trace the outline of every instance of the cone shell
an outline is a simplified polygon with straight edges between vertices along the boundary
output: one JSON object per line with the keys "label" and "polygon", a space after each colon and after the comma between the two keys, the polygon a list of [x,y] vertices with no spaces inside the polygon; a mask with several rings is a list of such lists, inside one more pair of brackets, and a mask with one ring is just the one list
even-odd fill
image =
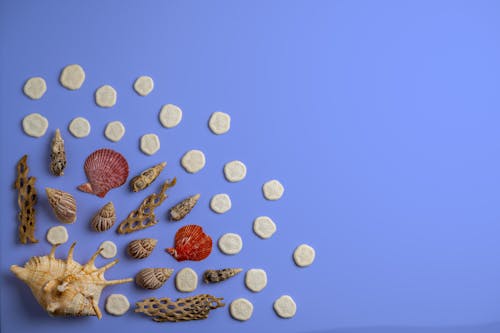
{"label": "cone shell", "polygon": [[114,224],[116,220],[116,215],[114,206],[112,202],[109,202],[98,211],[96,215],[92,218],[91,225],[92,229],[98,232],[102,232],[107,230],[111,228]]}
{"label": "cone shell", "polygon": [[62,176],[67,163],[66,158],[64,143],[64,141],[61,136],[59,128],[58,130],[57,128],[51,143],[50,162],[50,166],[49,168],[52,174],[58,176]]}
{"label": "cone shell", "polygon": [[135,281],[137,285],[145,289],[153,290],[162,287],[172,274],[174,270],[169,268],[147,268],[142,270],[135,276]]}
{"label": "cone shell", "polygon": [[133,192],[137,192],[143,190],[149,186],[160,174],[163,170],[166,165],[166,162],[162,162],[144,171],[139,175],[131,179],[130,184],[130,188]]}
{"label": "cone shell", "polygon": [[57,219],[61,222],[69,224],[70,223],[74,223],[76,220],[76,202],[73,196],[67,192],[62,191],[57,189],[45,188],[46,192],[49,203]]}
{"label": "cone shell", "polygon": [[178,230],[175,236],[175,248],[167,248],[166,251],[174,257],[178,261],[190,260],[195,261],[200,261],[208,257],[212,250],[212,241],[211,237],[204,233],[202,227],[195,225],[187,225]]}
{"label": "cone shell", "polygon": [[131,241],[128,245],[127,249],[127,253],[133,258],[139,259],[143,259],[149,256],[152,252],[157,244],[157,240],[152,238],[145,238]]}
{"label": "cone shell", "polygon": [[89,182],[82,184],[77,188],[81,191],[97,195],[99,197],[104,197],[108,191],[124,184],[128,178],[129,168],[127,161],[120,153],[110,149],[101,149],[97,150],[87,157],[84,166],[85,173]]}
{"label": "cone shell", "polygon": [[190,212],[194,207],[198,201],[200,197],[200,193],[190,197],[182,201],[170,209],[169,213],[169,217],[171,221],[178,221],[182,220],[185,216],[189,214]]}
{"label": "cone shell", "polygon": [[226,269],[212,270],[206,270],[203,275],[204,282],[207,283],[217,283],[228,279],[240,273],[243,270],[240,268],[224,268]]}

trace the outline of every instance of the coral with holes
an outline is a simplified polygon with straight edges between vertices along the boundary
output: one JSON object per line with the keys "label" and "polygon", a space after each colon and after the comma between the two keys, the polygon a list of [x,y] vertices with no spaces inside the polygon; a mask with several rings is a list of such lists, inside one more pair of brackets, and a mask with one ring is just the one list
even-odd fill
{"label": "coral with holes", "polygon": [[17,177],[14,186],[18,191],[18,201],[19,211],[18,213],[19,227],[18,231],[20,242],[24,244],[28,242],[35,243],[39,242],[34,235],[36,219],[35,212],[35,206],[37,202],[37,195],[35,186],[36,178],[34,177],[28,177],[29,168],[27,164],[27,155],[24,155],[17,164]]}

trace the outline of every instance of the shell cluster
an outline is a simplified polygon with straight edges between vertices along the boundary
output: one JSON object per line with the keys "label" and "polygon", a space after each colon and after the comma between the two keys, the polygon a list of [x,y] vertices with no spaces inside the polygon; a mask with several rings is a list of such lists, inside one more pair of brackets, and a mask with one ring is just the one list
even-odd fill
{"label": "shell cluster", "polygon": [[138,272],[135,278],[135,281],[137,285],[145,289],[153,290],[162,287],[165,283],[172,275],[174,270],[169,268],[146,268]]}
{"label": "shell cluster", "polygon": [[76,202],[73,196],[69,193],[58,189],[46,188],[46,192],[49,203],[57,219],[61,222],[69,224],[75,222],[77,217],[76,214],[77,209]]}
{"label": "shell cluster", "polygon": [[127,247],[127,252],[132,258],[139,259],[143,259],[147,257],[151,254],[155,247],[158,241],[152,238],[146,238],[134,240],[129,243]]}
{"label": "shell cluster", "polygon": [[98,232],[103,232],[110,229],[114,224],[116,220],[116,214],[114,206],[112,202],[109,202],[98,211],[91,221],[91,225],[92,229]]}

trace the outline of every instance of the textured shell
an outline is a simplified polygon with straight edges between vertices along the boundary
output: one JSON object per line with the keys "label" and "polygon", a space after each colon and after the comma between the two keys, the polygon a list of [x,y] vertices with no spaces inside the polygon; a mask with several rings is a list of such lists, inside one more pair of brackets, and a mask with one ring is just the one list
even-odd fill
{"label": "textured shell", "polygon": [[185,199],[170,209],[169,214],[169,219],[173,221],[178,221],[182,220],[185,216],[189,214],[194,207],[198,201],[200,197],[200,193]]}
{"label": "textured shell", "polygon": [[59,190],[58,189],[46,188],[46,192],[49,203],[56,217],[60,222],[67,223],[74,223],[76,220],[76,212],[77,208],[75,199],[70,193]]}
{"label": "textured shell", "polygon": [[204,282],[207,283],[217,283],[228,279],[240,273],[243,270],[240,268],[224,268],[226,269],[212,270],[206,270],[203,275]]}
{"label": "textured shell", "polygon": [[195,225],[187,225],[178,230],[175,236],[175,243],[174,248],[167,248],[166,251],[174,257],[178,261],[190,260],[195,261],[200,261],[208,257],[212,250],[212,241],[211,237],[204,233],[202,227]]}
{"label": "textured shell", "polygon": [[139,175],[131,179],[130,184],[130,188],[133,192],[137,192],[143,190],[149,186],[160,174],[166,165],[166,161],[156,165],[144,171]]}
{"label": "textured shell", "polygon": [[14,186],[18,191],[17,199],[19,208],[18,217],[19,224],[18,231],[19,238],[21,243],[25,244],[28,242],[33,243],[37,243],[38,241],[34,235],[36,222],[36,212],[35,208],[38,198],[35,186],[36,178],[34,177],[28,177],[29,168],[27,164],[27,155],[24,155],[19,161],[16,166],[17,176]]}
{"label": "textured shell", "polygon": [[67,163],[66,158],[65,150],[64,141],[61,136],[59,128],[58,130],[57,128],[51,143],[50,162],[50,167],[49,165],[50,172],[54,175],[58,176],[62,176]]}
{"label": "textured shell", "polygon": [[114,206],[112,202],[109,202],[98,211],[91,221],[91,225],[92,229],[98,232],[102,232],[110,229],[114,224],[116,220],[116,215]]}
{"label": "textured shell", "polygon": [[118,260],[113,261],[101,268],[95,268],[94,261],[102,249],[97,251],[86,264],[82,265],[73,260],[73,254],[76,243],[72,243],[66,260],[56,259],[54,255],[57,245],[53,246],[49,255],[32,257],[23,267],[13,265],[9,268],[17,277],[28,285],[37,301],[50,315],[61,316],[96,316],[100,319],[102,315],[98,305],[101,292],[107,286],[134,281],[132,278],[107,281],[104,277],[105,271],[116,264]]}
{"label": "textured shell", "polygon": [[104,148],[95,151],[87,157],[84,166],[85,173],[89,182],[82,184],[77,188],[81,191],[97,195],[99,197],[104,197],[108,191],[124,184],[128,178],[129,168],[127,161],[121,154],[113,150]]}
{"label": "textured shell", "polygon": [[152,238],[145,238],[143,239],[133,240],[128,244],[127,249],[127,253],[132,257],[138,259],[143,259],[149,256],[152,252],[157,244],[157,240]]}
{"label": "textured shell", "polygon": [[153,290],[162,287],[172,274],[174,270],[169,268],[147,268],[142,270],[135,276],[135,281],[137,285],[143,288]]}

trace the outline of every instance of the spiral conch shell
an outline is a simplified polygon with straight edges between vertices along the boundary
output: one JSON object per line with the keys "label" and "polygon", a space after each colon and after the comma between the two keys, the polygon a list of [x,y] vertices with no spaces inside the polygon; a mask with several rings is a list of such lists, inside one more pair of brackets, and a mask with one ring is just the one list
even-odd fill
{"label": "spiral conch shell", "polygon": [[45,188],[46,192],[50,206],[51,206],[54,213],[59,221],[67,224],[76,222],[76,202],[73,196],[69,193],[57,189]]}
{"label": "spiral conch shell", "polygon": [[109,202],[98,211],[96,215],[92,218],[91,225],[92,229],[98,232],[102,232],[110,229],[114,224],[116,220],[116,215],[114,206],[112,202]]}
{"label": "spiral conch shell", "polygon": [[152,252],[157,244],[158,240],[151,238],[140,239],[134,240],[129,243],[127,247],[127,253],[132,257],[138,259],[143,259],[149,256]]}
{"label": "spiral conch shell", "polygon": [[76,243],[72,243],[66,260],[55,258],[55,251],[58,245],[53,246],[49,255],[31,257],[24,267],[13,265],[9,268],[17,277],[28,285],[37,301],[50,315],[59,316],[96,316],[100,319],[102,315],[98,305],[101,293],[106,286],[131,282],[132,278],[107,281],[104,277],[104,272],[117,263],[117,259],[98,269],[94,264],[96,258],[103,249],[99,249],[86,264],[82,265],[73,260],[73,254]]}
{"label": "spiral conch shell", "polygon": [[147,268],[143,269],[137,273],[135,280],[136,284],[143,288],[153,290],[162,287],[172,274],[174,270],[169,268]]}

